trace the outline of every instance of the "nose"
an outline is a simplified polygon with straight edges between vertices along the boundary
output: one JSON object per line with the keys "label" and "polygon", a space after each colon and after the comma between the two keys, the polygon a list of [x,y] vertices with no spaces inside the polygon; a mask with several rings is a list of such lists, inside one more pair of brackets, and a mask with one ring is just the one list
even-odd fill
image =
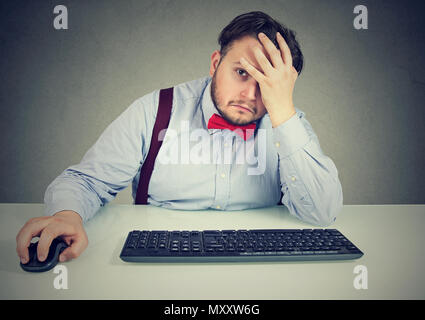
{"label": "nose", "polygon": [[259,92],[259,87],[257,81],[253,80],[255,79],[250,79],[250,81],[247,81],[245,82],[241,92],[241,96],[246,99],[255,101],[257,97],[257,92]]}

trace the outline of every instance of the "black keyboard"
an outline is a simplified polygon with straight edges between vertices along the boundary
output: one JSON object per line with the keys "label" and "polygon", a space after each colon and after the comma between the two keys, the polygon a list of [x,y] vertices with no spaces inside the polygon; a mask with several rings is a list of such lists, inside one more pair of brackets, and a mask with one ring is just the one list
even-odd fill
{"label": "black keyboard", "polygon": [[283,261],[332,260],[344,260],[360,258],[363,254],[358,248],[336,229],[268,229],[264,230],[234,230],[176,231],[132,231],[128,235],[120,255],[121,260],[129,262],[218,262]]}

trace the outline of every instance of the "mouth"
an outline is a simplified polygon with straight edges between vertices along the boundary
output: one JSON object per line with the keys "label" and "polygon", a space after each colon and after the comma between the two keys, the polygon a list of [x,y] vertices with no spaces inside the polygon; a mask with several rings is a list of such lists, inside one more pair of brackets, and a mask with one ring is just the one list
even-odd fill
{"label": "mouth", "polygon": [[245,112],[255,113],[252,111],[252,110],[244,106],[238,105],[231,105],[234,107]]}

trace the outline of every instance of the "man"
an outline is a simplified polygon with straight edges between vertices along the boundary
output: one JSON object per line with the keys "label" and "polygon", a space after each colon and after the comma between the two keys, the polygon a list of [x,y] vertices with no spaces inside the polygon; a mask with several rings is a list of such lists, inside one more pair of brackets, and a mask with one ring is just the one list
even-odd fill
{"label": "man", "polygon": [[[303,57],[293,32],[260,11],[237,16],[219,35],[220,51],[214,51],[211,57],[210,76],[174,86],[171,118],[149,184],[148,203],[166,208],[189,210],[213,209],[220,210],[237,210],[270,206],[280,202],[286,205],[293,216],[316,225],[326,226],[331,224],[342,207],[342,191],[335,165],[321,150],[317,137],[302,111],[295,109],[293,102],[293,88],[303,65]],[[45,193],[46,216],[29,220],[17,234],[17,252],[23,264],[28,261],[28,245],[33,237],[39,236],[38,259],[44,261],[53,238],[60,236],[70,245],[60,256],[60,261],[65,261],[79,256],[89,243],[82,223],[94,216],[99,208],[107,203],[132,182],[135,200],[140,176],[140,169],[148,153],[158,108],[159,90],[137,100],[109,126],[79,164],[69,167],[49,185]]]}

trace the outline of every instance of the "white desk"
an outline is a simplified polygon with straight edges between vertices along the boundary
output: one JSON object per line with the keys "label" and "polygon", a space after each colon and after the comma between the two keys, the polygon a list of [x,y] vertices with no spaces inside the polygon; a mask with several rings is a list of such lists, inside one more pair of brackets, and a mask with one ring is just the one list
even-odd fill
{"label": "white desk", "polygon": [[[15,238],[18,231],[29,218],[43,215],[43,204],[0,204],[0,299],[196,299],[251,299],[255,300],[270,299],[425,299],[425,205],[345,206],[337,220],[330,228],[337,228],[366,254],[358,260],[318,262],[222,263],[188,264],[134,264],[121,261],[119,255],[128,232],[134,229],[166,230],[285,228],[309,228],[313,227],[290,216],[286,208],[279,207],[233,212],[207,211],[172,211],[151,206],[111,205],[104,208],[85,226],[89,240],[89,246],[79,258],[64,264],[68,271],[68,290],[55,289],[53,283],[57,275],[51,271],[39,274],[24,272],[20,267],[17,255]],[[368,271],[368,290],[358,290],[353,287],[354,267],[360,264],[366,266]]]}

